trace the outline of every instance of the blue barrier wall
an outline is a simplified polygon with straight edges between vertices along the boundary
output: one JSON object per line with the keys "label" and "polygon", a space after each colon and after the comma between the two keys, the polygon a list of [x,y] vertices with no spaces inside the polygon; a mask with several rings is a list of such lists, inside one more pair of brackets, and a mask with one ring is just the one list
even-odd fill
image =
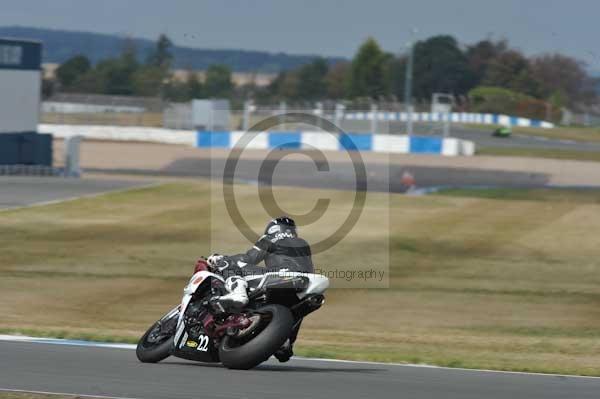
{"label": "blue barrier wall", "polygon": [[344,150],[355,151],[371,151],[372,147],[373,135],[370,133],[366,134],[350,133],[344,133],[339,136],[340,149]]}
{"label": "blue barrier wall", "polygon": [[433,137],[411,136],[409,143],[410,153],[419,153],[440,154],[442,151],[442,147],[443,139],[437,137]]}
{"label": "blue barrier wall", "polygon": [[301,132],[270,132],[268,138],[269,148],[297,149],[300,149],[302,146],[302,138]]}
{"label": "blue barrier wall", "polygon": [[197,147],[204,148],[231,148],[231,132],[197,132]]}

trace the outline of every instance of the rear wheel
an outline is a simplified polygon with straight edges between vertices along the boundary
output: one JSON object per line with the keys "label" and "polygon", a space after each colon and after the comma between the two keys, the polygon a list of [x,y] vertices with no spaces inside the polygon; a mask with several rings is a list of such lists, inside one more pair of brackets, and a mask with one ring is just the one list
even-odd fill
{"label": "rear wheel", "polygon": [[166,318],[159,320],[151,326],[141,338],[138,343],[136,350],[137,358],[144,363],[155,363],[161,361],[170,356],[171,350],[173,343],[173,338],[175,334],[178,317],[178,311]]}
{"label": "rear wheel", "polygon": [[260,321],[251,332],[245,332],[241,335],[225,336],[221,342],[219,349],[219,357],[224,366],[231,369],[250,369],[265,361],[279,349],[291,335],[294,325],[294,319],[289,309],[280,305],[268,305],[256,311],[254,314],[260,317]]}

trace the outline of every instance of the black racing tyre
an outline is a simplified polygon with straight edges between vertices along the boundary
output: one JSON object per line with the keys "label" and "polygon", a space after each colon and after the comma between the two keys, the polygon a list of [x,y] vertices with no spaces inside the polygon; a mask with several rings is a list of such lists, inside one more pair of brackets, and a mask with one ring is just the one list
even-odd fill
{"label": "black racing tyre", "polygon": [[[177,320],[177,315],[165,320],[155,322],[140,339],[136,349],[136,355],[139,361],[146,363],[156,363],[161,361],[170,356],[173,343],[173,337],[175,333],[175,329]],[[163,329],[167,329],[167,331],[162,331]]]}
{"label": "black racing tyre", "polygon": [[249,341],[243,342],[238,342],[235,337],[227,336],[224,337],[219,347],[219,356],[222,363],[226,368],[247,370],[253,368],[266,360],[278,350],[282,346],[292,333],[294,325],[294,319],[290,310],[282,305],[273,304],[262,307],[255,312],[261,314],[262,327]]}

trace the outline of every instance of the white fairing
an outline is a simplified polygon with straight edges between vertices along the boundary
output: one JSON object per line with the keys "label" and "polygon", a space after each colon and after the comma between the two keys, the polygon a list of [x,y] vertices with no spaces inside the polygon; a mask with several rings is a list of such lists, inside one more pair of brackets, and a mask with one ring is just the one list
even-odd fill
{"label": "white fairing", "polygon": [[[165,318],[172,316],[175,312],[179,312],[179,316],[176,333],[174,339],[175,344],[180,343],[180,347],[187,341],[187,333],[185,333],[185,325],[183,321],[183,317],[194,293],[203,282],[210,277],[215,278],[225,283],[225,281],[222,276],[206,271],[200,271],[193,275],[184,289],[181,304],[170,312]],[[321,275],[308,273],[290,272],[283,270],[284,271],[267,273],[263,275],[244,277],[248,281],[259,279],[261,280],[255,289],[261,288],[269,278],[273,276],[282,278],[299,277],[304,277],[309,279],[309,285],[305,290],[297,293],[299,300],[311,294],[322,294],[329,286],[329,279]]]}
{"label": "white fairing", "polygon": [[[329,286],[329,279],[319,274],[292,272],[283,270],[278,272],[272,272],[257,276],[251,276],[245,277],[246,281],[261,279],[260,283],[256,287],[256,289],[261,288],[268,278],[272,276],[283,277],[304,277],[309,279],[309,285],[305,290],[297,294],[300,299],[311,294],[322,294]],[[192,296],[203,281],[210,277],[226,282],[223,277],[217,274],[206,271],[200,271],[192,276],[187,285],[183,290],[184,294],[179,308],[180,312],[178,322],[178,328],[176,336],[176,342],[183,330],[183,316]]]}
{"label": "white fairing", "polygon": [[325,292],[329,286],[329,279],[323,275],[310,273],[292,272],[283,270],[278,272],[272,272],[259,276],[250,276],[245,279],[249,281],[259,278],[261,279],[260,283],[256,287],[256,289],[260,289],[270,276],[284,277],[303,277],[308,278],[309,284],[307,288],[296,295],[301,299],[310,294],[321,294]]}
{"label": "white fairing", "polygon": [[183,315],[193,295],[202,282],[211,277],[215,278],[224,282],[224,280],[222,276],[206,271],[201,271],[194,274],[191,278],[186,286],[183,291],[184,294],[181,302],[179,318],[178,323],[178,336],[180,327],[182,327],[182,323]]}
{"label": "white fairing", "polygon": [[318,274],[307,274],[310,281],[310,284],[306,291],[302,292],[303,296],[310,294],[321,294],[325,292],[329,287],[330,283],[328,278],[322,275]]}

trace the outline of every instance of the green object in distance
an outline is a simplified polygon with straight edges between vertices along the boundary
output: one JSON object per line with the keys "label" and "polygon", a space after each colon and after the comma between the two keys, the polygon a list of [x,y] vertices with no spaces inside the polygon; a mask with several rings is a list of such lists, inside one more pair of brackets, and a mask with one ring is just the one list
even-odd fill
{"label": "green object in distance", "polygon": [[511,135],[512,131],[510,127],[500,127],[493,132],[493,136],[498,137],[508,137]]}

